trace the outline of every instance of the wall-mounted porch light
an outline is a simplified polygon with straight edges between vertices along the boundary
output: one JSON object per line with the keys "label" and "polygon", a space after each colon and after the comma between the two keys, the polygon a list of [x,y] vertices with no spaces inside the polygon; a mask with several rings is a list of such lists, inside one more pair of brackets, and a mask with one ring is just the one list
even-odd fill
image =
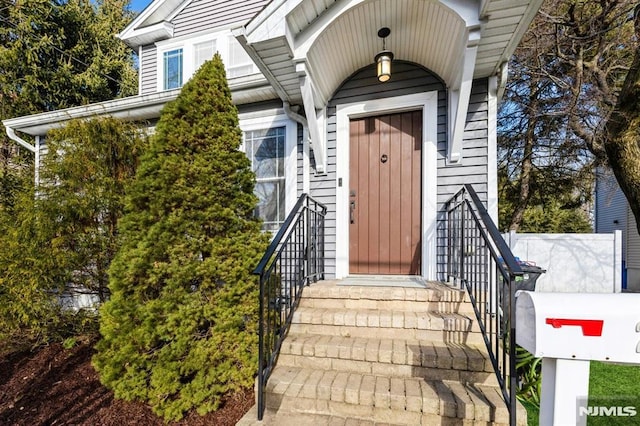
{"label": "wall-mounted porch light", "polygon": [[391,51],[386,50],[386,38],[390,33],[390,28],[384,27],[378,30],[378,37],[383,38],[383,46],[382,50],[375,56],[375,60],[377,68],[377,77],[380,82],[385,82],[389,80],[391,76],[391,63],[393,59],[394,55]]}

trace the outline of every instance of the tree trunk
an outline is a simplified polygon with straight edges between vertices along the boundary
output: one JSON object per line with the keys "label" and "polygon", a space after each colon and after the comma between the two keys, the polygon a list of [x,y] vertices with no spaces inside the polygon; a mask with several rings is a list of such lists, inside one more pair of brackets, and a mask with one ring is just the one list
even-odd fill
{"label": "tree trunk", "polygon": [[531,198],[531,184],[533,165],[532,157],[535,143],[537,118],[536,113],[538,109],[537,92],[536,84],[538,80],[534,79],[530,87],[532,99],[528,114],[527,128],[524,136],[524,145],[519,182],[519,194],[517,202],[514,209],[509,227],[509,231],[518,231],[522,223],[526,209]]}
{"label": "tree trunk", "polygon": [[[615,108],[606,125],[605,147],[609,163],[615,175],[619,185],[626,197],[636,220],[637,226],[640,233],[640,93],[640,42],[637,42],[632,65],[626,77]],[[640,5],[635,7],[634,20],[636,36],[640,38]]]}

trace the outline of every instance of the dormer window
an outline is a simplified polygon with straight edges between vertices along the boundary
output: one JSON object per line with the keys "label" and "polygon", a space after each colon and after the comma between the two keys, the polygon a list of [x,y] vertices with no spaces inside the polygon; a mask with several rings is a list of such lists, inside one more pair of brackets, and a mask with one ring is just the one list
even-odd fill
{"label": "dormer window", "polygon": [[237,41],[234,37],[230,37],[228,44],[228,63],[226,63],[228,78],[243,76],[256,72],[254,63],[241,45]]}
{"label": "dormer window", "polygon": [[204,62],[212,58],[216,50],[216,40],[210,40],[200,43],[194,44],[194,70],[198,70]]}
{"label": "dormer window", "polygon": [[181,87],[201,66],[205,61],[211,59],[217,50],[220,54],[225,64],[228,78],[236,78],[257,73],[258,69],[239,43],[229,32],[229,31],[219,33],[202,35],[195,37],[168,40],[156,43],[158,54],[158,90],[168,90]]}

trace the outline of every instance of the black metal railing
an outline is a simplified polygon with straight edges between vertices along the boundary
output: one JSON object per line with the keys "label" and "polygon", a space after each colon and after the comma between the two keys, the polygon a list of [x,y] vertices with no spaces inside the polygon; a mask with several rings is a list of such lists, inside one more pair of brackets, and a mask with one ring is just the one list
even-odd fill
{"label": "black metal railing", "polygon": [[447,213],[448,279],[462,286],[469,294],[487,350],[509,411],[511,425],[516,425],[516,393],[517,389],[515,327],[515,293],[516,277],[522,276],[523,272],[473,188],[469,185],[465,185],[447,204]]}
{"label": "black metal railing", "polygon": [[302,194],[293,209],[276,235],[253,273],[260,276],[260,289],[259,355],[257,392],[258,420],[262,420],[265,407],[265,392],[267,381],[275,364],[280,348],[293,317],[293,313],[299,302],[303,286],[324,278],[324,224],[327,208],[306,194]]}

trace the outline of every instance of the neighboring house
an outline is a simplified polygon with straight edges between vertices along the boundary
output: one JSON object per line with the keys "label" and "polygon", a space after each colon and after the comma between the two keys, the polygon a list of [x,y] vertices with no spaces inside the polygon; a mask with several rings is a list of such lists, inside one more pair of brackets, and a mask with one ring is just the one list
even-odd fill
{"label": "neighboring house", "polygon": [[[472,183],[493,216],[497,218],[496,123],[497,105],[506,80],[506,65],[542,0],[512,2],[501,0],[272,0],[155,0],[118,36],[139,54],[139,95],[60,111],[4,120],[8,135],[35,154],[37,167],[46,151],[45,133],[73,118],[107,115],[154,125],[164,104],[176,97],[182,85],[217,50],[225,62],[234,103],[238,106],[245,147],[256,172],[260,214],[267,229],[278,229],[301,193],[308,193],[328,206],[326,229],[326,274],[328,278],[359,274],[397,274],[420,275],[428,279],[444,279],[446,255],[441,230],[445,214],[442,206],[465,183]],[[387,82],[378,81],[375,60],[382,48],[392,52],[391,75]]]}
{"label": "neighboring house", "polygon": [[629,205],[612,172],[600,169],[597,173],[595,195],[595,233],[610,233],[618,230],[622,231],[623,239],[623,273],[622,282],[623,288],[634,291],[640,291],[640,235],[637,229],[635,219]]}

